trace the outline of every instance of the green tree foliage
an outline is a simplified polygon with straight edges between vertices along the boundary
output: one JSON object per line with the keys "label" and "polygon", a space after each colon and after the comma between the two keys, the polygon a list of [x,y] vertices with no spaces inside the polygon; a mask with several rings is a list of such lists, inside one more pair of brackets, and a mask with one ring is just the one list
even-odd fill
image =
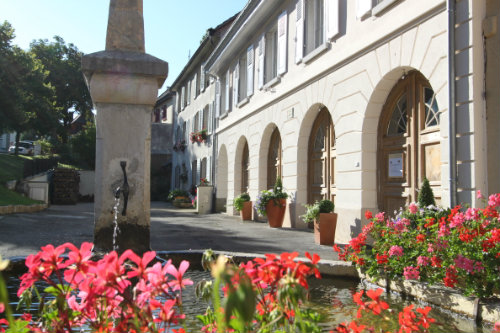
{"label": "green tree foliage", "polygon": [[435,206],[435,201],[433,192],[431,187],[427,178],[424,178],[418,197],[418,203],[420,207],[426,207],[431,205]]}
{"label": "green tree foliage", "polygon": [[47,134],[57,123],[57,118],[53,111],[53,102],[54,92],[51,85],[46,81],[48,74],[43,65],[31,52],[27,52],[11,44],[14,34],[14,29],[6,20],[0,27],[0,131],[9,130],[16,132],[16,143],[18,143],[22,133],[32,129],[41,135]]}
{"label": "green tree foliage", "polygon": [[51,84],[55,90],[55,109],[58,115],[61,125],[58,129],[58,134],[62,142],[66,143],[69,137],[68,133],[73,117],[73,112],[79,112],[85,119],[89,120],[91,116],[92,104],[90,94],[84,80],[81,70],[81,60],[83,53],[72,43],[66,44],[64,40],[59,36],[55,36],[53,43],[46,40],[38,40],[31,43],[30,49],[42,63],[49,73],[45,81]]}
{"label": "green tree foliage", "polygon": [[95,123],[89,121],[82,130],[75,135],[71,137],[70,141],[73,161],[79,166],[93,170],[95,168],[96,148],[96,130]]}

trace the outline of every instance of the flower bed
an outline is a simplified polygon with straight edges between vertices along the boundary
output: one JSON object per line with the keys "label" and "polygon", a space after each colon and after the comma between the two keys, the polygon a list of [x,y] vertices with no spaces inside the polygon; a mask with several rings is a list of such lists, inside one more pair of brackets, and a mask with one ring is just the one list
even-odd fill
{"label": "flower bed", "polygon": [[[350,261],[363,269],[370,278],[385,278],[392,280],[417,280],[431,284],[440,284],[457,290],[467,296],[473,296],[485,299],[497,298],[500,290],[500,223],[498,219],[500,208],[500,193],[489,196],[485,208],[465,208],[459,205],[451,209],[444,209],[431,206],[421,207],[413,203],[394,218],[386,218],[383,212],[377,214],[373,217],[371,212],[367,211],[365,215],[369,222],[358,236],[352,239],[346,247],[333,246],[341,260]],[[367,246],[367,239],[370,235],[373,239],[371,245]],[[478,199],[483,197],[478,193]]]}

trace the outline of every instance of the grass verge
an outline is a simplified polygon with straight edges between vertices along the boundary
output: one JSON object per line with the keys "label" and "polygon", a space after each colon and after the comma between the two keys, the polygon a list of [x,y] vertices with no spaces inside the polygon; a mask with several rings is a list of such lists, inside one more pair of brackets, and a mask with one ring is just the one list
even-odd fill
{"label": "grass verge", "polygon": [[6,187],[0,185],[0,206],[13,205],[27,205],[38,204],[42,203],[41,201],[33,200],[18,193],[7,189]]}

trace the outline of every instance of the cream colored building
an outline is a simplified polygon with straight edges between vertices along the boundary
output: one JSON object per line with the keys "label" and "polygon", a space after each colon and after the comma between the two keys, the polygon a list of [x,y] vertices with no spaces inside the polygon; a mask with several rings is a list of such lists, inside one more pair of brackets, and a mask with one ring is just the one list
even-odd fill
{"label": "cream colored building", "polygon": [[305,204],[321,198],[331,198],[335,203],[335,211],[339,214],[336,241],[343,244],[362,229],[365,209],[392,211],[409,202],[416,201],[419,188],[424,177],[428,178],[439,202],[445,206],[461,203],[476,205],[475,192],[480,189],[483,193],[500,191],[498,164],[500,153],[498,141],[500,95],[498,89],[499,66],[498,1],[486,0],[377,0],[292,0],[286,1],[250,0],[205,62],[204,68],[215,81],[208,90],[209,96],[201,98],[194,109],[201,110],[207,102],[212,106],[215,119],[213,156],[207,148],[207,158],[213,157],[217,200],[229,207],[234,197],[247,190],[254,201],[259,191],[271,187],[276,177],[281,175],[285,189],[290,195],[284,227],[305,228],[300,218]]}

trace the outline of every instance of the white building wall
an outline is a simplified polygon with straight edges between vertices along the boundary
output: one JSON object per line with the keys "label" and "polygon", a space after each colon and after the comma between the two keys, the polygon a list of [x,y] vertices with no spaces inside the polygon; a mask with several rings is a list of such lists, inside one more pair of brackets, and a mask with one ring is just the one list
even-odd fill
{"label": "white building wall", "polygon": [[[447,45],[447,17],[445,1],[426,0],[422,1],[402,1],[378,17],[371,17],[361,21],[356,18],[355,1],[341,2],[340,12],[347,15],[341,19],[341,35],[331,43],[329,49],[306,63],[302,62],[296,65],[294,60],[295,12],[295,1],[288,1],[284,6],[288,12],[288,72],[281,77],[280,82],[266,90],[256,89],[248,104],[234,110],[220,121],[218,131],[218,150],[224,144],[228,155],[228,203],[238,194],[242,174],[238,164],[242,140],[246,139],[249,144],[250,160],[250,195],[254,201],[258,193],[266,187],[266,161],[270,132],[269,127],[277,126],[281,135],[283,151],[283,185],[291,195],[284,227],[306,227],[299,217],[304,211],[303,205],[307,200],[307,154],[308,140],[312,125],[321,105],[326,106],[331,114],[337,140],[336,184],[337,188],[336,211],[339,215],[336,238],[336,242],[345,243],[352,233],[360,232],[365,209],[377,210],[377,131],[380,113],[390,91],[403,74],[412,70],[418,70],[428,79],[437,96],[438,104],[442,113],[440,134],[441,138],[442,166],[441,180],[443,198],[448,198],[448,140],[447,112],[448,108]],[[260,36],[276,19],[271,18],[261,31],[256,31],[255,36]],[[257,46],[257,39],[251,42]],[[259,69],[256,65],[256,78]]]}

